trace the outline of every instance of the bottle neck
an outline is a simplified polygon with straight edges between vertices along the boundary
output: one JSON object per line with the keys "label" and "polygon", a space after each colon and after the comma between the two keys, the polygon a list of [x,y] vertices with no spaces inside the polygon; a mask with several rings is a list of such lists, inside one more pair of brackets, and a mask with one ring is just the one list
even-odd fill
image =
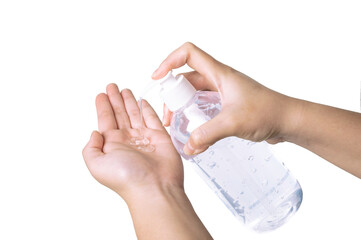
{"label": "bottle neck", "polygon": [[211,119],[211,118],[204,113],[195,102],[195,98],[193,97],[185,106],[185,107],[180,109],[184,114],[189,121],[187,128],[187,131],[190,133],[203,124]]}
{"label": "bottle neck", "polygon": [[170,79],[170,83],[166,82],[162,83],[162,88],[160,92],[160,94],[164,102],[169,109],[170,111],[174,112],[186,105],[187,105],[189,101],[193,98],[196,92],[196,90],[190,82],[182,75],[181,75],[175,79]]}

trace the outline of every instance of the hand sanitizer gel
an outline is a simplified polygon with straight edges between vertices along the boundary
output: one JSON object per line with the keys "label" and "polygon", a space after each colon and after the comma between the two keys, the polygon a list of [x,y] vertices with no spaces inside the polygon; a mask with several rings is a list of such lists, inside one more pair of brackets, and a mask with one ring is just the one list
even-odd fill
{"label": "hand sanitizer gel", "polygon": [[193,164],[199,174],[203,179],[213,190],[228,208],[239,220],[256,231],[261,232],[276,229],[287,221],[298,209],[302,201],[302,190],[298,182],[284,165],[273,156],[266,142],[254,142],[234,137],[228,137],[217,142],[202,153],[194,156],[184,155],[183,148],[193,130],[214,117],[221,111],[220,95],[216,92],[204,91],[196,91],[184,76],[174,77],[170,71],[160,82],[161,86],[160,94],[168,108],[174,113],[171,121],[170,132],[173,143],[179,153]]}

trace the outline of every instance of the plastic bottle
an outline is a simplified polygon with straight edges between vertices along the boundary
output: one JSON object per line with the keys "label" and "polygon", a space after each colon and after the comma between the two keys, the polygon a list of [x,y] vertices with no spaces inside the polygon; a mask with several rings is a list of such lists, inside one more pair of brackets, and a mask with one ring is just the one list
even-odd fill
{"label": "plastic bottle", "polygon": [[202,178],[213,190],[233,214],[247,226],[258,232],[276,229],[287,221],[298,209],[302,201],[302,190],[297,180],[292,176],[287,168],[273,156],[266,142],[254,142],[234,137],[228,137],[217,142],[202,153],[194,156],[184,155],[183,148],[193,130],[202,124],[216,116],[221,110],[221,102],[218,92],[196,91],[192,85],[181,75],[175,78],[170,71],[160,82],[161,86],[160,95],[167,106],[173,113],[170,129],[171,137],[174,145],[183,158],[190,160]]}

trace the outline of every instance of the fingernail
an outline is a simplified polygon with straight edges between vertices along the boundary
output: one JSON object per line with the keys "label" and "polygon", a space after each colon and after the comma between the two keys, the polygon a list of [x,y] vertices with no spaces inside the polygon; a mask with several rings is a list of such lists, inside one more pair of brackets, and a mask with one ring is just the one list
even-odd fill
{"label": "fingernail", "polygon": [[187,142],[183,149],[184,153],[187,155],[193,155],[195,151],[195,149],[191,146],[190,146],[189,142]]}
{"label": "fingernail", "polygon": [[159,70],[159,68],[157,68],[153,73],[151,77],[154,79],[154,78],[158,72]]}
{"label": "fingernail", "polygon": [[193,153],[193,155],[196,155],[202,152],[202,150],[200,149],[195,149]]}

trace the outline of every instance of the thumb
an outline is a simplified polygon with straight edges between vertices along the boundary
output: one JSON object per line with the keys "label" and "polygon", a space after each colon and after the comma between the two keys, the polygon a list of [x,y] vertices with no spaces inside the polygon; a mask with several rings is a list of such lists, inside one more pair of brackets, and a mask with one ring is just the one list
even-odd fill
{"label": "thumb", "polygon": [[164,126],[166,127],[170,126],[170,124],[173,114],[165,104],[164,103],[163,110],[163,119],[162,121]]}
{"label": "thumb", "polygon": [[97,131],[93,131],[93,133],[92,133],[89,141],[83,150],[83,156],[86,163],[90,162],[100,156],[104,154],[102,150],[104,142],[104,139],[102,135]]}
{"label": "thumb", "polygon": [[204,151],[211,145],[212,145],[219,140],[229,136],[233,136],[233,131],[231,126],[229,125],[230,121],[225,120],[228,119],[221,113],[214,118],[205,123],[196,129],[192,132],[190,137],[183,149],[184,153],[188,155],[193,155],[198,154]]}

